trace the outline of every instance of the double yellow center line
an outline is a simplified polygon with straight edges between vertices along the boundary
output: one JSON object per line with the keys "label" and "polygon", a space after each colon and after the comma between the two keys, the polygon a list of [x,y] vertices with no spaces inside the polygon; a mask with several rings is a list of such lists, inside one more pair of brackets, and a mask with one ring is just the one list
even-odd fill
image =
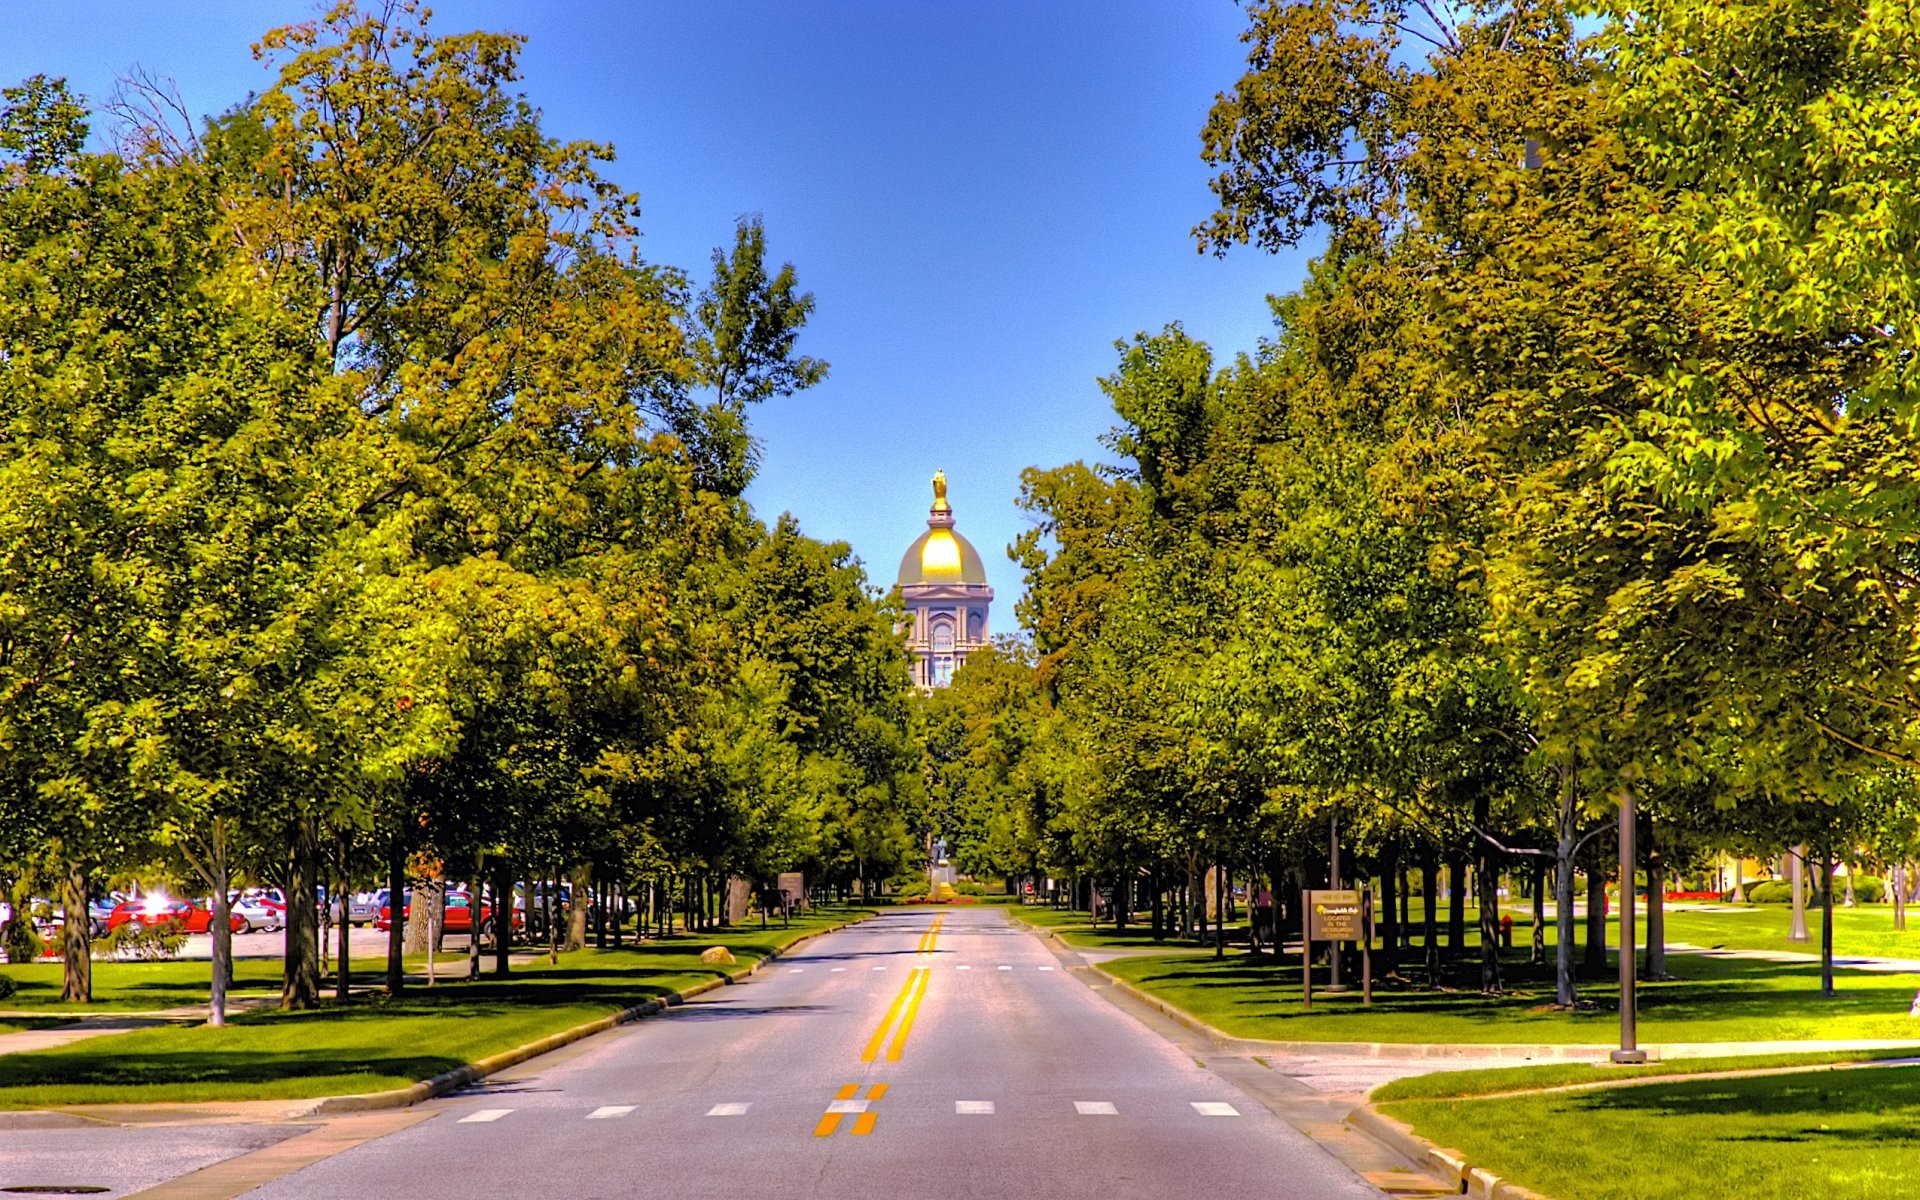
{"label": "double yellow center line", "polygon": [[922,955],[933,954],[936,939],[944,921],[944,915],[935,918],[927,932],[922,937],[917,947],[917,952]]}
{"label": "double yellow center line", "polygon": [[[861,1055],[861,1062],[875,1062],[885,1044],[885,1061],[891,1062],[899,1060],[917,1015],[930,972],[927,968],[915,968],[910,972],[907,980]],[[890,1028],[894,1034],[890,1044],[886,1042]]]}
{"label": "double yellow center line", "polygon": [[[864,1049],[860,1061],[870,1063],[881,1059],[884,1050],[884,1061],[895,1062],[900,1059],[927,989],[930,968],[918,967],[910,970],[908,978]],[[871,1083],[864,1099],[858,1097],[859,1084],[850,1083],[842,1086],[814,1130],[814,1137],[831,1137],[837,1132],[845,1115],[855,1115],[851,1132],[856,1137],[872,1133],[878,1115],[868,1106],[885,1096],[889,1084]],[[943,916],[936,918],[918,942],[916,953],[921,956],[932,955],[944,920]]]}

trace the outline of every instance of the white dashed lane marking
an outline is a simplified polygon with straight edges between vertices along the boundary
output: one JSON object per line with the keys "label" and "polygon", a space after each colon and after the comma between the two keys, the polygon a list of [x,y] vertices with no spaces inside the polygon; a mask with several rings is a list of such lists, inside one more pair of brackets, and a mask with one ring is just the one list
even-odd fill
{"label": "white dashed lane marking", "polygon": [[805,968],[797,967],[788,967],[788,973],[802,973]]}
{"label": "white dashed lane marking", "polygon": [[1000,964],[997,970],[1005,971],[1009,971],[1013,970],[1013,966],[1006,964]]}
{"label": "white dashed lane marking", "polygon": [[967,964],[956,964],[956,970],[972,970],[971,966]]}
{"label": "white dashed lane marking", "polygon": [[1038,968],[1040,971],[1049,972],[1055,970],[1055,966],[1048,965],[1046,966],[1042,966]]}
{"label": "white dashed lane marking", "polygon": [[708,1110],[707,1115],[711,1117],[729,1117],[745,1115],[750,1106],[750,1102],[729,1102],[716,1104]]}
{"label": "white dashed lane marking", "polygon": [[884,971],[888,968],[884,965],[873,966],[872,970],[876,972]]}
{"label": "white dashed lane marking", "polygon": [[636,1106],[603,1106],[596,1109],[588,1115],[587,1119],[610,1119],[626,1115],[634,1111]]}
{"label": "white dashed lane marking", "polygon": [[1113,1103],[1101,1101],[1075,1101],[1075,1108],[1079,1115],[1117,1115],[1117,1108]]}
{"label": "white dashed lane marking", "polygon": [[1203,1102],[1191,1102],[1192,1107],[1201,1115],[1212,1117],[1236,1117],[1240,1115],[1233,1105],[1225,1102],[1205,1101]]}
{"label": "white dashed lane marking", "polygon": [[843,966],[841,967],[836,967],[830,968],[830,973],[841,973],[848,969]]}
{"label": "white dashed lane marking", "polygon": [[474,1112],[460,1119],[458,1123],[484,1123],[496,1121],[511,1113],[513,1109],[483,1109]]}
{"label": "white dashed lane marking", "polygon": [[995,1111],[995,1102],[988,1100],[959,1100],[955,1102],[956,1115],[992,1115]]}

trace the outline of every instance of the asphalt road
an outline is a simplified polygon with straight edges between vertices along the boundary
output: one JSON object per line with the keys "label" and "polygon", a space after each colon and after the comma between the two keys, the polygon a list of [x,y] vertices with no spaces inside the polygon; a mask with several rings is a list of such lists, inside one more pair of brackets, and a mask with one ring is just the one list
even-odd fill
{"label": "asphalt road", "polygon": [[[807,943],[745,983],[542,1058],[477,1087],[414,1109],[420,1120],[282,1176],[247,1195],[273,1198],[362,1196],[623,1198],[643,1195],[782,1198],[881,1195],[893,1198],[1281,1196],[1302,1200],[1382,1196],[1347,1167],[1231,1084],[1088,988],[1037,940],[995,909],[951,909],[890,914]],[[212,1141],[243,1145],[252,1133],[226,1128]]]}

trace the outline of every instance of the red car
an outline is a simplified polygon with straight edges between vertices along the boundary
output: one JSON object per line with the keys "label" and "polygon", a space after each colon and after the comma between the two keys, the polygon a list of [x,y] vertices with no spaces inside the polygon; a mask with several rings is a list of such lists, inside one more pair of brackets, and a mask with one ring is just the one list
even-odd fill
{"label": "red car", "polygon": [[[149,897],[145,899],[122,901],[107,916],[106,927],[110,931],[123,925],[131,925],[136,929],[170,925],[186,933],[208,933],[213,917],[208,909],[194,901]],[[230,913],[230,927],[235,933],[247,929],[246,919]]]}
{"label": "red car", "polygon": [[[443,933],[466,933],[472,932],[472,899],[467,892],[451,891],[446,894]],[[392,922],[392,911],[390,905],[382,905],[373,923],[375,928],[382,931],[390,930]],[[483,937],[490,934],[492,915],[491,905],[482,904],[480,908],[480,924]],[[410,903],[401,909],[401,919],[405,921],[410,911]],[[514,929],[520,929],[522,922],[517,911],[514,915]],[[406,898],[410,902],[412,894],[410,889]]]}

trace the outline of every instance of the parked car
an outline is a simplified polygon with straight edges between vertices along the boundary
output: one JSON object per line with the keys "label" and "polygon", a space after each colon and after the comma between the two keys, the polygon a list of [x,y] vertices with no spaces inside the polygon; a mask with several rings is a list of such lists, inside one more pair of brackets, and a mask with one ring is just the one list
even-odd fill
{"label": "parked car", "polygon": [[[449,891],[446,896],[444,919],[442,929],[444,933],[471,933],[473,929],[473,900],[465,891]],[[491,936],[492,906],[483,902],[480,906],[479,919],[481,937]],[[374,923],[376,929],[389,930],[393,921],[391,907],[383,904]],[[405,895],[400,917],[403,922],[409,914],[413,891],[409,888]],[[513,917],[513,927],[517,930],[523,927],[522,915],[516,912]]]}
{"label": "parked car", "polygon": [[234,892],[230,900],[231,910],[234,916],[244,920],[246,928],[242,932],[255,931],[272,932],[284,929],[286,922],[284,905],[275,905],[265,896],[256,891]]}
{"label": "parked car", "polygon": [[[151,895],[140,900],[123,901],[112,910],[107,920],[109,931],[127,924],[139,929],[170,925],[186,933],[207,933],[212,921],[212,913],[203,905],[189,900],[171,900],[163,896]],[[236,933],[246,929],[245,919],[236,913],[230,916],[230,928]]]}
{"label": "parked car", "polygon": [[355,892],[350,899],[348,922],[356,926],[363,926],[373,922],[377,918],[380,907],[386,903],[387,889],[380,889],[376,891]]}

